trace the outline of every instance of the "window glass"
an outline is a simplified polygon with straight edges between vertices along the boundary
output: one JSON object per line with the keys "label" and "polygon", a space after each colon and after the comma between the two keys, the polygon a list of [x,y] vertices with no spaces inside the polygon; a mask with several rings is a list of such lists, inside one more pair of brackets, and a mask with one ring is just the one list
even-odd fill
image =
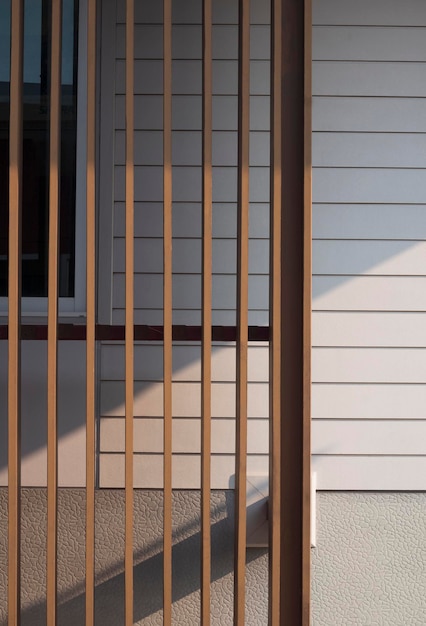
{"label": "window glass", "polygon": [[[23,140],[22,296],[47,297],[48,257],[49,148],[50,98],[50,2],[46,0],[25,0],[24,40]],[[77,100],[78,0],[63,0],[61,114],[61,172],[59,296],[64,297],[74,297],[76,170]],[[0,0],[0,224],[0,296],[7,296],[8,214],[9,117],[10,55],[10,4]]]}

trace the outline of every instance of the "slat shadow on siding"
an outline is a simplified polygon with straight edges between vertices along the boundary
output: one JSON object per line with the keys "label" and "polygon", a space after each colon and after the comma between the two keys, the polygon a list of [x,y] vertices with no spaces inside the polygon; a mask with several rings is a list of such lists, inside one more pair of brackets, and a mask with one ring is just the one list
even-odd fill
{"label": "slat shadow on siding", "polygon": [[424,98],[425,50],[424,46],[425,6],[413,0],[401,4],[396,0],[352,1],[323,0],[314,3],[313,26],[313,165],[313,352],[312,365],[313,469],[318,471],[319,489],[424,489],[423,471],[424,459],[423,432],[426,416],[425,399],[423,318],[426,304],[422,294],[425,285],[423,250],[426,231],[424,181]]}

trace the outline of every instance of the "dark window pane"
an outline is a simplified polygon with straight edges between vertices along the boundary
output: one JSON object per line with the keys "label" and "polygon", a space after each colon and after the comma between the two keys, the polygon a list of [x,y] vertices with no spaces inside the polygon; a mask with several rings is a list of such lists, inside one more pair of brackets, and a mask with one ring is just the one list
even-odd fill
{"label": "dark window pane", "polygon": [[[24,101],[23,105],[24,127],[23,166],[22,290],[24,296],[47,296],[49,163],[49,107],[50,29],[50,3],[46,0],[26,0],[25,7],[24,40]],[[60,246],[59,291],[60,297],[74,297],[76,147],[77,71],[77,41],[78,11],[77,0],[63,0],[61,144]],[[0,218],[2,226],[0,236],[0,295],[7,296],[8,202],[9,85],[10,7],[0,2]]]}

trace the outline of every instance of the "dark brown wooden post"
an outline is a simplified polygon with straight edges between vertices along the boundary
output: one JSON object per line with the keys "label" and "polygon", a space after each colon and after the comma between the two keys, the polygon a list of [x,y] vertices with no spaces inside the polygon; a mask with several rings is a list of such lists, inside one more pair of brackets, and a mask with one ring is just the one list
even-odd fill
{"label": "dark brown wooden post", "polygon": [[281,444],[282,460],[281,483],[281,564],[280,623],[286,626],[308,626],[310,621],[310,345],[311,285],[311,25],[311,0],[282,0],[282,128],[282,255],[281,400]]}

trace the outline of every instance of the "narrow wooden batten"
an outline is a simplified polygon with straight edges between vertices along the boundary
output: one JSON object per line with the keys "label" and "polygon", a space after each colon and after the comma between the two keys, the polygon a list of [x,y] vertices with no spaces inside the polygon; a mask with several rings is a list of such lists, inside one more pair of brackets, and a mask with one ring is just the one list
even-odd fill
{"label": "narrow wooden batten", "polygon": [[238,87],[238,195],[237,240],[237,319],[236,382],[236,476],[235,495],[236,501],[235,534],[234,597],[234,625],[243,626],[245,622],[245,582],[246,560],[246,491],[247,469],[247,393],[248,371],[248,266],[249,210],[249,157],[250,61],[250,3],[246,0],[239,0],[239,40]]}
{"label": "narrow wooden batten", "polygon": [[126,126],[125,135],[126,139],[125,192],[125,349],[125,570],[124,574],[125,582],[125,626],[133,626],[134,585],[133,566],[133,521],[134,499],[133,488],[134,484],[133,473],[133,420],[134,398],[134,226],[134,0],[126,0],[126,71],[125,104]]}
{"label": "narrow wooden batten", "polygon": [[21,487],[21,303],[21,236],[22,214],[22,155],[23,133],[22,110],[23,80],[23,0],[12,2],[11,25],[10,103],[9,179],[9,267],[8,290],[8,445],[8,620],[9,626],[18,626],[20,622],[20,581]]}
{"label": "narrow wooden batten", "polygon": [[163,497],[164,505],[163,550],[163,619],[165,625],[170,625],[172,618],[172,465],[172,354],[173,350],[172,325],[172,4],[171,0],[163,0],[164,19],[163,26],[163,323],[164,327],[163,348],[163,400],[164,422],[163,459],[163,476],[164,486]]}
{"label": "narrow wooden batten", "polygon": [[202,229],[202,348],[201,419],[201,497],[202,517],[201,521],[202,529],[201,558],[201,606],[202,624],[206,626],[210,625],[211,583],[211,518],[210,514],[211,482],[211,367],[212,345],[212,0],[204,0],[203,7],[203,89],[202,98],[203,104],[202,121],[202,200],[203,206]]}
{"label": "narrow wooden batten", "polygon": [[271,105],[270,154],[270,294],[269,323],[270,327],[269,360],[269,562],[269,594],[268,601],[270,626],[280,626],[280,577],[281,573],[280,552],[280,492],[281,470],[281,340],[281,201],[282,186],[281,153],[281,28],[282,0],[272,0],[271,7]]}
{"label": "narrow wooden batten", "polygon": [[96,217],[96,165],[95,161],[96,153],[96,0],[88,0],[87,39],[87,152],[86,175],[86,257],[87,261],[86,278],[86,301],[87,305],[86,332],[86,567],[85,596],[86,626],[93,626],[94,622],[95,560],[95,469],[96,447],[96,356]]}
{"label": "narrow wooden batten", "polygon": [[62,5],[61,0],[52,0],[51,29],[50,112],[50,150],[49,173],[49,234],[48,257],[48,342],[47,408],[48,428],[47,455],[47,626],[55,626],[57,622],[57,499],[58,477],[58,427],[57,401],[58,381],[58,288],[59,236],[60,185],[61,106],[61,59]]}

